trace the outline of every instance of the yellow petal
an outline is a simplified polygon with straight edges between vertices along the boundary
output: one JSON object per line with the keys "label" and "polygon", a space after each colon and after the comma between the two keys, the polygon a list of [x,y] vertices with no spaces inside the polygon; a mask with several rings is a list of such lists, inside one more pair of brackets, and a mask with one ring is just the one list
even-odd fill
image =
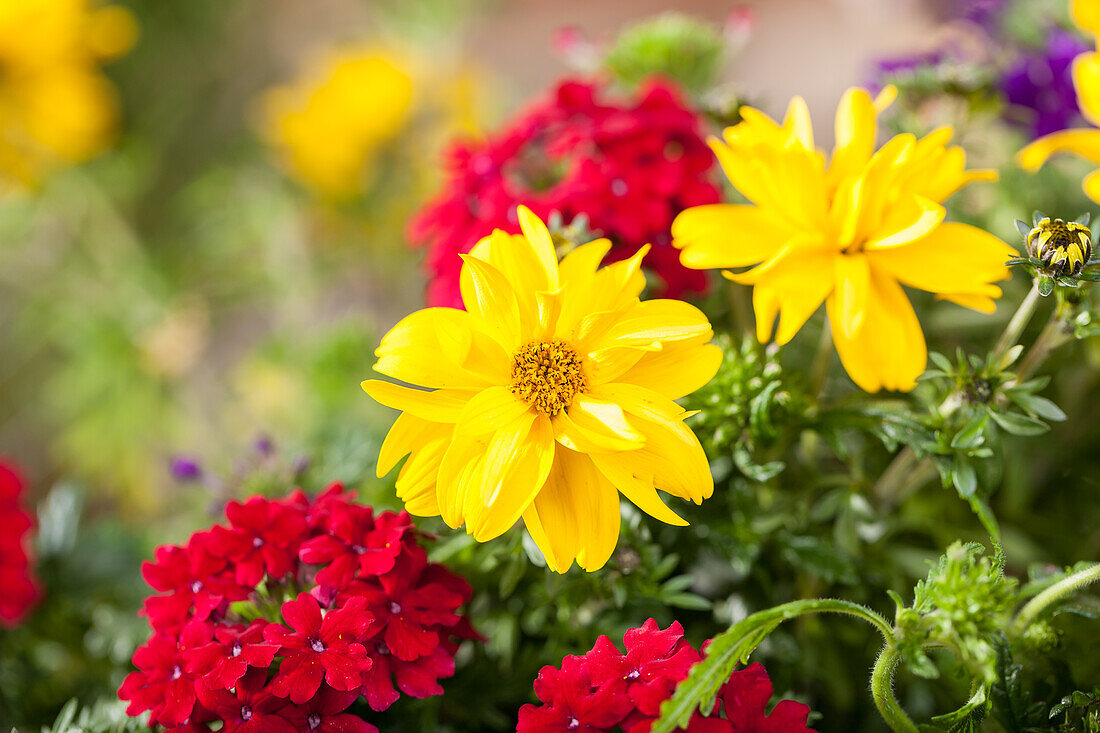
{"label": "yellow petal", "polygon": [[509,234],[501,230],[495,230],[491,235],[482,239],[470,250],[469,254],[490,264],[502,273],[517,293],[532,293],[557,289],[557,270],[548,272],[537,251],[524,236]]}
{"label": "yellow petal", "polygon": [[575,559],[584,570],[592,571],[601,568],[611,555],[617,542],[620,525],[620,512],[618,492],[587,456],[565,449],[558,449],[549,477],[543,488],[523,516],[530,532],[554,571],[565,572]]}
{"label": "yellow petal", "polygon": [[895,85],[890,84],[883,87],[874,100],[874,107],[879,114],[889,107],[895,100],[899,91]]}
{"label": "yellow petal", "polygon": [[1100,171],[1095,171],[1084,178],[1082,187],[1087,196],[1095,202],[1100,202]]}
{"label": "yellow petal", "polygon": [[605,349],[632,347],[652,349],[659,348],[662,342],[690,339],[709,335],[712,331],[707,317],[697,308],[683,301],[667,299],[640,301],[616,316],[609,328],[582,338],[577,346],[586,352],[595,353]]}
{"label": "yellow petal", "polygon": [[791,140],[797,142],[807,151],[815,150],[811,117],[805,100],[800,96],[795,96],[790,101],[784,123],[784,130],[788,132]]}
{"label": "yellow petal", "polygon": [[714,204],[689,208],[678,215],[672,225],[673,245],[681,249],[680,260],[684,266],[695,269],[705,269],[754,265],[775,255],[794,231],[782,221],[774,219],[757,206]]}
{"label": "yellow petal", "polygon": [[440,465],[437,481],[437,504],[443,521],[452,528],[459,528],[466,522],[465,507],[467,494],[473,482],[479,481],[483,473],[484,457],[491,435],[456,435],[447,447]]}
{"label": "yellow petal", "polygon": [[835,122],[835,148],[829,171],[830,178],[836,180],[848,176],[858,174],[870,159],[874,149],[876,129],[876,112],[875,107],[868,93],[864,89],[852,88],[845,92],[838,107]]}
{"label": "yellow petal", "polygon": [[525,206],[520,205],[517,210],[518,217],[522,232],[532,248],[542,266],[549,284],[549,289],[556,289],[558,285],[558,261],[555,248],[550,234],[545,224]]}
{"label": "yellow petal", "polygon": [[[901,287],[893,278],[872,269],[871,280],[864,321],[853,339],[849,338],[839,329],[834,329],[834,341],[843,365],[854,382],[868,393],[884,389],[907,391],[913,388],[926,363],[927,355],[923,334],[913,309]],[[827,300],[827,308],[830,321],[838,324],[840,317],[838,300],[835,295]]]}
{"label": "yellow petal", "polygon": [[496,432],[488,444],[484,459],[484,467],[478,483],[468,487],[465,494],[466,501],[464,509],[468,531],[478,542],[485,542],[501,535],[515,524],[543,487],[549,474],[555,453],[555,442],[549,418],[544,415],[533,416],[529,413],[511,425]]}
{"label": "yellow petal", "polygon": [[938,226],[944,220],[946,212],[943,206],[929,199],[919,196],[914,196],[907,200],[893,205],[879,231],[864,244],[864,250],[884,249],[905,245],[926,235]]}
{"label": "yellow petal", "polygon": [[713,493],[713,482],[708,460],[696,436],[684,422],[685,413],[679,405],[653,391],[627,384],[612,384],[600,388],[598,395],[621,406],[628,414],[631,423],[645,438],[645,446],[625,454],[637,476],[644,476],[651,480],[654,488],[699,503]]}
{"label": "yellow petal", "polygon": [[945,294],[972,294],[988,296],[999,294],[999,289],[989,283],[1005,279],[1010,275],[1004,263],[1017,252],[994,236],[976,227],[960,223],[950,222],[941,225],[927,236],[906,246],[869,252],[867,256],[873,268],[883,270],[904,284],[927,291]]}
{"label": "yellow petal", "polygon": [[[758,336],[762,336],[761,341],[767,341],[771,336],[771,324],[774,320],[775,308],[780,311],[780,323],[775,341],[781,345],[788,342],[821,304],[833,289],[834,259],[838,256],[835,252],[824,250],[792,249],[772,264],[756,268],[763,273],[752,277],[756,284],[753,300],[758,322]],[[732,279],[743,282],[746,276],[726,275]]]}
{"label": "yellow petal", "polygon": [[1073,152],[1095,163],[1100,163],[1100,130],[1088,129],[1069,129],[1049,134],[1034,141],[1019,152],[1017,158],[1019,165],[1028,170],[1037,170],[1052,155],[1059,152]]}
{"label": "yellow petal", "polygon": [[470,390],[441,389],[437,390],[424,390],[401,386],[381,380],[366,380],[360,385],[373,399],[388,407],[406,412],[425,420],[440,423],[452,423],[457,421],[464,407],[477,393]]}
{"label": "yellow petal", "polygon": [[[481,259],[467,255],[460,255],[463,260],[460,282],[461,295],[467,311],[476,316],[489,334],[510,354],[521,344],[521,322],[531,323],[535,320],[532,312],[533,300],[525,297],[521,300],[505,276],[496,268]],[[525,306],[528,311],[526,320],[520,315]]]}
{"label": "yellow petal", "polygon": [[381,446],[376,463],[376,474],[380,478],[388,474],[404,456],[421,448],[441,433],[451,433],[452,425],[431,422],[414,416],[410,413],[402,413],[395,420]]}
{"label": "yellow petal", "polygon": [[411,515],[424,517],[440,515],[437,497],[437,481],[442,459],[452,439],[452,432],[449,426],[437,426],[433,439],[414,451],[401,470],[395,485],[397,497],[403,501],[406,509]]}
{"label": "yellow petal", "polygon": [[688,526],[687,522],[680,517],[667,506],[654,488],[652,476],[646,475],[631,460],[632,452],[608,454],[593,454],[589,457],[604,476],[630,501],[647,514],[667,524],[678,526]]}
{"label": "yellow petal", "polygon": [[551,419],[557,442],[566,447],[579,452],[588,453],[627,451],[637,448],[644,444],[643,437],[627,424],[620,410],[617,416],[620,429],[618,432],[607,425],[589,411],[581,408],[576,403],[568,409],[560,412]]}
{"label": "yellow petal", "polygon": [[1071,5],[1071,13],[1076,24],[1094,36],[1100,35],[1100,0],[1072,0]]}
{"label": "yellow petal", "polygon": [[515,396],[508,387],[494,386],[481,391],[466,402],[457,420],[456,430],[461,434],[476,435],[493,432],[515,422],[531,409],[529,405]]}
{"label": "yellow petal", "polygon": [[935,299],[949,301],[970,309],[989,314],[995,313],[996,308],[996,304],[993,298],[1000,297],[1001,292],[1000,288],[994,288],[996,292],[991,297],[966,293],[937,294]]}
{"label": "yellow petal", "polygon": [[374,367],[375,371],[411,384],[432,388],[476,389],[494,383],[510,362],[505,352],[482,333],[474,329],[471,315],[465,311],[449,308],[425,308],[402,319],[383,338],[375,353],[379,360]]}
{"label": "yellow petal", "polygon": [[835,258],[835,297],[837,301],[838,322],[834,322],[834,326],[839,326],[847,338],[854,338],[864,319],[870,282],[870,272],[866,255],[841,255]]}
{"label": "yellow petal", "polygon": [[616,381],[632,384],[652,390],[671,399],[677,399],[694,392],[709,382],[717,373],[723,357],[721,349],[713,344],[698,344],[687,342],[665,344],[660,351],[648,352],[633,366],[618,377]]}
{"label": "yellow petal", "polygon": [[1073,60],[1072,70],[1074,85],[1077,91],[1078,106],[1088,121],[1095,125],[1100,125],[1100,53],[1094,52],[1080,54]]}

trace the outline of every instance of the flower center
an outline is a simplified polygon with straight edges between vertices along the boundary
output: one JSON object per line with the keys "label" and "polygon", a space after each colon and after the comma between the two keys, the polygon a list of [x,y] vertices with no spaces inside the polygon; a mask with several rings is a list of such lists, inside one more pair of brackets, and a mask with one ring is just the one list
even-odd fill
{"label": "flower center", "polygon": [[248,721],[252,718],[253,712],[251,706],[245,705],[241,707],[240,713],[240,717],[242,721]]}
{"label": "flower center", "polygon": [[567,730],[576,730],[580,725],[580,721],[575,717],[570,717],[567,726]]}
{"label": "flower center", "polygon": [[310,645],[311,649],[315,652],[320,653],[324,651],[326,647],[322,641],[318,639],[310,639]]}
{"label": "flower center", "polygon": [[554,415],[569,406],[578,392],[587,388],[581,358],[574,347],[561,340],[531,342],[520,348],[513,358],[511,393],[544,414]]}
{"label": "flower center", "polygon": [[636,670],[632,670],[625,675],[624,679],[631,681],[638,679],[640,676],[640,671]]}
{"label": "flower center", "polygon": [[401,605],[393,600],[388,603],[388,609],[391,614],[396,615],[401,613],[402,609]]}
{"label": "flower center", "polygon": [[238,657],[242,652],[242,647],[239,641],[235,641],[231,648],[231,653],[234,658]]}
{"label": "flower center", "polygon": [[376,645],[376,650],[379,655],[386,656],[390,654],[390,650],[388,646],[384,641],[379,641]]}
{"label": "flower center", "polygon": [[367,549],[363,546],[358,544],[351,545],[352,552],[357,555],[362,555],[366,553]]}
{"label": "flower center", "polygon": [[321,719],[319,715],[315,713],[313,713],[308,716],[307,721],[310,730],[314,730],[318,728],[321,723]]}
{"label": "flower center", "polygon": [[260,537],[254,537],[252,544],[253,544],[253,547],[258,549],[264,545],[264,540]]}
{"label": "flower center", "polygon": [[171,670],[169,676],[170,680],[174,681],[179,679],[182,675],[182,670],[179,665],[175,665]]}

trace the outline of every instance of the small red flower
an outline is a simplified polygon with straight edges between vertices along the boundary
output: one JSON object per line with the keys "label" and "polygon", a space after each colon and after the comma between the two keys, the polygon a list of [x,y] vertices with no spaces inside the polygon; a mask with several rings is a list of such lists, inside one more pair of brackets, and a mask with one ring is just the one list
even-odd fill
{"label": "small red flower", "polygon": [[745,668],[734,672],[719,692],[727,718],[732,722],[737,733],[804,733],[810,731],[806,724],[810,710],[808,706],[789,700],[778,702],[770,715],[765,712],[773,693],[773,687],[765,669],[761,664],[755,663]]}
{"label": "small red flower", "polygon": [[341,511],[330,513],[325,524],[327,532],[302,543],[299,555],[302,562],[318,565],[328,564],[316,574],[317,583],[340,589],[345,588],[354,578],[388,573],[401,551],[403,539],[413,527],[408,513],[383,512],[376,520],[370,507],[348,505]]}
{"label": "small red flower", "polygon": [[678,90],[669,82],[651,81],[630,101],[600,100],[602,89],[595,83],[566,80],[499,132],[482,141],[457,143],[448,154],[446,187],[409,225],[409,240],[428,247],[425,265],[431,276],[427,298],[429,305],[462,307],[458,285],[462,254],[497,228],[518,234],[515,206],[522,202],[544,220],[555,210],[567,221],[586,214],[591,227],[612,240],[611,260],[632,256],[645,243],[653,247],[643,264],[661,280],[659,297],[677,297],[706,290],[706,273],[684,268],[671,244],[670,226],[677,213],[688,207],[719,202],[721,190],[712,182],[713,156],[701,137],[702,119],[684,103]]}
{"label": "small red flower", "polygon": [[196,701],[194,680],[185,673],[185,663],[176,638],[166,634],[156,634],[134,652],[133,661],[138,670],[129,674],[123,682],[119,690],[119,698],[130,702],[127,711],[127,715],[136,716],[149,709],[151,723],[172,726],[188,722]]}
{"label": "small red flower", "polygon": [[299,547],[308,530],[304,510],[256,496],[243,503],[231,501],[226,505],[226,514],[233,528],[214,527],[207,546],[214,555],[230,560],[235,569],[235,581],[244,586],[256,586],[266,575],[278,581],[296,570]]}
{"label": "small red flower", "polygon": [[346,691],[358,689],[362,683],[362,676],[372,664],[361,641],[371,627],[372,617],[367,613],[364,598],[351,598],[341,607],[322,615],[318,602],[311,594],[304,593],[282,605],[282,614],[291,631],[277,624],[269,625],[264,632],[265,639],[279,644],[285,658],[270,687],[275,695],[288,698],[299,704],[306,702],[316,693],[323,680],[336,690]]}
{"label": "small red flower", "polygon": [[291,704],[282,709],[281,714],[286,720],[294,725],[297,731],[324,733],[377,733],[378,729],[357,716],[344,712],[358,696],[358,691],[339,691],[324,684],[312,699],[301,705]]}
{"label": "small red flower", "polygon": [[[264,641],[263,631],[270,624],[262,619],[257,619],[247,626],[240,625],[211,628],[204,624],[198,624],[199,633],[206,632],[206,639],[193,644],[184,654],[187,672],[213,689],[231,689],[250,667],[266,668],[270,666],[279,648],[279,644]],[[196,622],[191,622],[184,630],[182,636],[186,639],[195,634]]]}
{"label": "small red flower", "polygon": [[145,603],[145,609],[155,630],[174,631],[191,617],[203,620],[228,601],[234,601],[246,599],[251,589],[240,585],[233,579],[234,573],[228,567],[226,559],[217,557],[208,548],[211,532],[201,532],[193,535],[186,547],[162,546],[155,551],[154,561],[142,563],[142,574],[148,584],[156,590],[170,593],[170,596],[152,597]]}
{"label": "small red flower", "polygon": [[634,708],[622,684],[611,684],[600,687],[593,684],[585,661],[582,657],[566,656],[560,669],[548,666],[541,670],[535,682],[536,692],[545,705],[538,706],[527,704],[520,709],[517,733],[559,733],[563,731],[573,731],[577,733],[603,733],[619,725]]}
{"label": "small red flower", "polygon": [[31,571],[31,558],[27,548],[30,532],[35,524],[32,518],[22,505],[23,482],[16,468],[0,460],[0,588],[4,589],[0,595],[0,626],[12,627],[18,625],[40,597],[38,585]]}
{"label": "small red flower", "polygon": [[440,628],[454,626],[461,618],[456,612],[466,599],[463,588],[454,584],[449,573],[426,572],[429,568],[426,553],[417,545],[401,555],[392,571],[373,581],[355,582],[343,596],[347,598],[359,596],[367,600],[369,610],[390,652],[400,660],[411,661],[431,653],[440,645]]}
{"label": "small red flower", "polygon": [[240,679],[233,692],[212,689],[202,685],[197,687],[198,697],[202,704],[224,722],[222,733],[298,733],[297,729],[279,713],[287,705],[286,701],[272,694],[270,687],[265,686],[267,678],[266,670],[254,669]]}
{"label": "small red flower", "polygon": [[[526,705],[520,710],[517,733],[549,733],[553,731],[599,731],[622,730],[628,733],[648,733],[658,717],[661,703],[668,699],[701,657],[683,638],[683,629],[677,622],[662,631],[652,618],[641,627],[627,631],[624,640],[627,651],[623,655],[607,637],[601,636],[592,650],[582,657],[566,656],[560,669],[545,666],[534,683],[534,690],[542,705]],[[746,669],[734,672],[720,690],[719,697],[723,704],[704,717],[696,711],[686,729],[690,733],[807,733],[806,722],[809,711],[807,706],[787,700],[778,703],[770,716],[765,711],[773,691],[764,668],[755,663]]]}
{"label": "small red flower", "polygon": [[369,654],[373,663],[370,669],[365,673],[362,691],[372,709],[383,712],[401,697],[397,690],[416,698],[423,698],[444,693],[438,679],[453,676],[455,669],[453,655],[442,648],[437,648],[429,654],[412,661],[404,661],[394,656],[384,641],[377,639],[369,643]]}

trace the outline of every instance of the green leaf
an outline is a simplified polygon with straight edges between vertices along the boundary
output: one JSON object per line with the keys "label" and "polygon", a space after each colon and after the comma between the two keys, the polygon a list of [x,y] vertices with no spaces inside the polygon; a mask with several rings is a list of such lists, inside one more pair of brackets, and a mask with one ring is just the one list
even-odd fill
{"label": "green leaf", "polygon": [[975,495],[967,498],[970,507],[988,533],[994,545],[1000,548],[1001,542],[999,524],[988,503],[983,499]]}
{"label": "green leaf", "polygon": [[1008,395],[1011,400],[1029,413],[1053,421],[1065,421],[1068,417],[1056,404],[1048,399],[1031,394],[1018,392],[1009,392]]}
{"label": "green leaf", "polygon": [[1038,419],[1019,414],[1002,412],[994,410],[989,412],[996,423],[1009,433],[1020,436],[1035,436],[1045,433],[1050,429],[1047,425]]}
{"label": "green leaf", "polygon": [[789,538],[783,550],[784,559],[792,565],[829,583],[838,582],[849,584],[857,582],[858,578],[853,561],[836,546],[814,537],[804,536]]}
{"label": "green leaf", "polygon": [[672,696],[661,705],[661,716],[652,726],[651,733],[673,733],[676,729],[686,727],[697,708],[705,715],[712,711],[719,688],[727,681],[738,664],[746,661],[751,653],[781,622],[807,614],[830,612],[856,616],[872,624],[888,639],[893,632],[892,627],[879,615],[860,605],[838,599],[812,599],[793,602],[753,614],[714,637],[703,660],[692,667],[687,678],[680,683]]}
{"label": "green leaf", "polygon": [[1100,281],[1100,270],[1088,269],[1090,270],[1084,270],[1078,275],[1078,279],[1090,282],[1095,282]]}
{"label": "green leaf", "polygon": [[973,466],[965,456],[957,455],[954,461],[954,467],[952,473],[952,477],[953,483],[959,495],[963,498],[968,500],[973,497],[977,488],[977,477]]}
{"label": "green leaf", "polygon": [[930,352],[929,355],[930,360],[938,367],[946,373],[951,373],[955,371],[955,366],[947,357],[940,353],[936,352]]}
{"label": "green leaf", "polygon": [[1015,223],[1018,230],[1022,236],[1027,237],[1033,227],[1025,222],[1017,219]]}
{"label": "green leaf", "polygon": [[676,607],[691,610],[701,611],[710,610],[712,606],[711,602],[707,599],[701,596],[690,593],[678,593],[670,596],[662,596],[662,600],[670,607]]}
{"label": "green leaf", "polygon": [[1037,287],[1038,285],[1038,291],[1041,296],[1046,297],[1052,293],[1054,288],[1054,279],[1047,275],[1041,275],[1038,280]]}
{"label": "green leaf", "polygon": [[989,419],[989,412],[984,410],[972,418],[951,440],[950,447],[957,450],[968,450],[982,444],[985,439],[984,431]]}

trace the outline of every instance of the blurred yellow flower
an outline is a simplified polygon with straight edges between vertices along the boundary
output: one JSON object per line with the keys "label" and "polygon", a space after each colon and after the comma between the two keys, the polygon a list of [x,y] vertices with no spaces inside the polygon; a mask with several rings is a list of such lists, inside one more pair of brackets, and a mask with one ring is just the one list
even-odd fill
{"label": "blurred yellow flower", "polygon": [[699,503],[714,491],[707,458],[685,420],[690,415],[673,401],[701,387],[716,374],[721,357],[705,314],[687,303],[671,300],[641,301],[643,248],[631,259],[598,268],[611,243],[600,239],[573,249],[559,262],[547,227],[524,207],[518,208],[522,236],[495,231],[464,257],[460,287],[466,309],[427,308],[404,318],[381,340],[375,371],[426,389],[415,389],[376,379],[362,385],[375,400],[401,411],[381,449],[377,469],[380,477],[411,453],[397,478],[397,493],[412,514],[441,517],[451,528],[463,526],[480,542],[498,537],[521,518],[553,571],[566,572],[574,561],[587,570],[602,568],[614,550],[620,529],[619,491],[649,515],[671,524],[687,524],[664,504],[657,490]]}
{"label": "blurred yellow flower", "polygon": [[[1041,167],[1051,155],[1060,152],[1073,152],[1094,163],[1100,164],[1100,130],[1086,128],[1062,130],[1039,138],[1021,150],[1017,159],[1023,168],[1034,171]],[[1094,51],[1081,54],[1074,59],[1072,73],[1079,107],[1086,120],[1094,125],[1100,125],[1100,53]],[[1090,35],[1100,38],[1100,0],[1071,0],[1070,9],[1075,22]],[[1100,202],[1100,169],[1086,176],[1083,182],[1083,190],[1093,201]]]}
{"label": "blurred yellow flower", "polygon": [[80,162],[96,154],[110,141],[115,129],[117,112],[114,88],[98,69],[98,62],[123,55],[134,43],[138,29],[130,12],[118,6],[91,7],[86,0],[1,0],[0,5],[0,174],[8,184],[32,185],[53,167]]}
{"label": "blurred yellow flower", "polygon": [[836,146],[829,164],[815,147],[810,117],[803,99],[793,98],[782,127],[754,108],[741,108],[743,122],[725,130],[725,141],[709,141],[730,181],[753,204],[700,206],[684,211],[675,221],[671,230],[685,266],[699,269],[755,267],[744,272],[724,272],[730,280],[752,286],[759,340],[770,340],[777,316],[781,314],[775,341],[787,343],[824,301],[840,360],[855,383],[866,391],[912,389],[927,360],[923,332],[901,284],[918,288],[971,308],[991,313],[1002,290],[991,283],[1009,276],[1004,262],[1015,253],[1006,244],[982,230],[960,223],[945,223],[942,201],[969,182],[996,178],[992,171],[965,171],[965,154],[960,147],[945,147],[953,131],[944,127],[919,140],[909,133],[896,136],[875,152],[876,113],[891,102],[895,91],[891,86],[875,101],[862,89],[850,89],[841,100],[836,118]]}
{"label": "blurred yellow flower", "polygon": [[339,199],[350,198],[361,192],[374,173],[376,159],[383,146],[401,131],[409,118],[413,89],[411,77],[395,58],[377,51],[352,48],[335,53],[318,68],[310,70],[293,85],[269,90],[264,101],[264,129],[267,140],[278,152],[291,174],[304,184],[324,195]]}

